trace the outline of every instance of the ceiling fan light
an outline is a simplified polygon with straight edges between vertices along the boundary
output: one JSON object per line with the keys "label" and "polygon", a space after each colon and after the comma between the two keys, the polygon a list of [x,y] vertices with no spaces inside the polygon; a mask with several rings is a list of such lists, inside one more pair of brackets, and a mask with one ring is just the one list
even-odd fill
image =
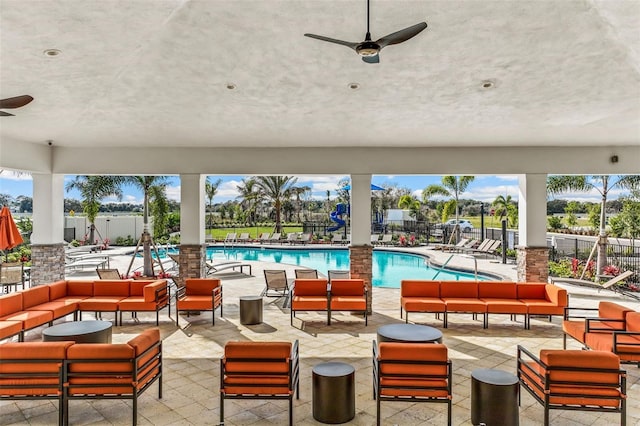
{"label": "ceiling fan light", "polygon": [[60,50],[56,49],[47,49],[43,51],[43,54],[47,57],[54,57],[58,56],[62,53]]}

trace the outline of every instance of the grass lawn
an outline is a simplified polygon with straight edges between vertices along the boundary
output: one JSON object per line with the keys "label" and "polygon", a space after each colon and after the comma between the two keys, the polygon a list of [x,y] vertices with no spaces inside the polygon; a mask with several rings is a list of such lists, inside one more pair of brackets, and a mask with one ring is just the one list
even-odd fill
{"label": "grass lawn", "polygon": [[[249,233],[250,239],[257,239],[260,234],[267,232],[272,234],[275,226],[249,226],[243,227],[239,226],[237,227],[221,228],[207,229],[205,232],[206,238],[212,238],[218,241],[223,241],[228,233],[235,232],[238,236],[242,233]],[[297,232],[302,232],[302,226],[288,226],[283,228],[283,235],[280,237],[284,237],[286,233]]]}

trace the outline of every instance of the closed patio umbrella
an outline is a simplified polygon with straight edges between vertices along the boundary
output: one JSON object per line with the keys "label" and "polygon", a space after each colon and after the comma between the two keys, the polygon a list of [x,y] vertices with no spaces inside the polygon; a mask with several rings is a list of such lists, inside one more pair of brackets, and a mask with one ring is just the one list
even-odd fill
{"label": "closed patio umbrella", "polygon": [[0,250],[4,250],[12,248],[22,243],[23,239],[19,231],[7,206],[3,206],[0,212]]}

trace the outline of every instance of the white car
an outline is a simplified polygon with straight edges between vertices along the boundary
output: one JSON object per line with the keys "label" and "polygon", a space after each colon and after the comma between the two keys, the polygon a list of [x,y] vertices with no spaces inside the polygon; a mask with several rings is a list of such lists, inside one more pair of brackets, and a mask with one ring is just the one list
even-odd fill
{"label": "white car", "polygon": [[[462,232],[470,232],[475,227],[468,220],[464,220],[460,219],[462,220],[458,220],[459,227]],[[454,228],[456,221],[455,219],[450,219],[442,225],[442,227],[451,230]]]}

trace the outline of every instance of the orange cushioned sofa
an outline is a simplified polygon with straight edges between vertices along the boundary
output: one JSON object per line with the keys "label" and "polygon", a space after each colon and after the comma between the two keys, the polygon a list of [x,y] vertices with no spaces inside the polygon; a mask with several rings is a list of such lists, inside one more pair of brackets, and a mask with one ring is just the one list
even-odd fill
{"label": "orange cushioned sofa", "polygon": [[165,280],[89,280],[63,281],[40,285],[20,291],[0,296],[0,340],[18,335],[19,342],[23,340],[24,332],[45,324],[51,324],[54,320],[73,314],[74,320],[78,318],[78,312],[89,311],[100,312],[114,312],[115,317],[114,321],[117,326],[117,313],[124,311],[156,311],[156,325],[158,325],[158,312],[168,305],[167,284]]}
{"label": "orange cushioned sofa", "polygon": [[316,279],[296,279],[291,294],[291,298],[290,321],[293,326],[293,319],[296,315],[296,311],[327,311],[327,325],[331,325],[331,315],[332,311],[340,311],[363,312],[366,326],[368,324],[367,309],[367,290],[364,280],[352,278],[348,279],[333,279],[329,284],[327,278],[320,278]]}
{"label": "orange cushioned sofa", "polygon": [[151,328],[123,344],[76,344],[70,341],[54,342],[11,342],[0,345],[0,400],[57,399],[59,404],[58,424],[69,424],[69,401],[80,399],[131,399],[133,408],[133,426],[137,421],[137,398],[155,382],[158,381],[158,397],[162,398],[162,344],[158,328]]}
{"label": "orange cushioned sofa", "polygon": [[524,329],[530,328],[530,319],[532,315],[541,315],[548,316],[564,314],[564,309],[568,303],[568,298],[566,290],[552,284],[540,283],[524,283],[489,281],[440,281],[418,280],[401,280],[401,318],[405,314],[405,321],[408,322],[410,312],[444,314],[443,326],[448,328],[448,313],[472,313],[475,319],[478,315],[482,315],[484,328],[488,328],[488,314],[495,314],[524,315]]}

